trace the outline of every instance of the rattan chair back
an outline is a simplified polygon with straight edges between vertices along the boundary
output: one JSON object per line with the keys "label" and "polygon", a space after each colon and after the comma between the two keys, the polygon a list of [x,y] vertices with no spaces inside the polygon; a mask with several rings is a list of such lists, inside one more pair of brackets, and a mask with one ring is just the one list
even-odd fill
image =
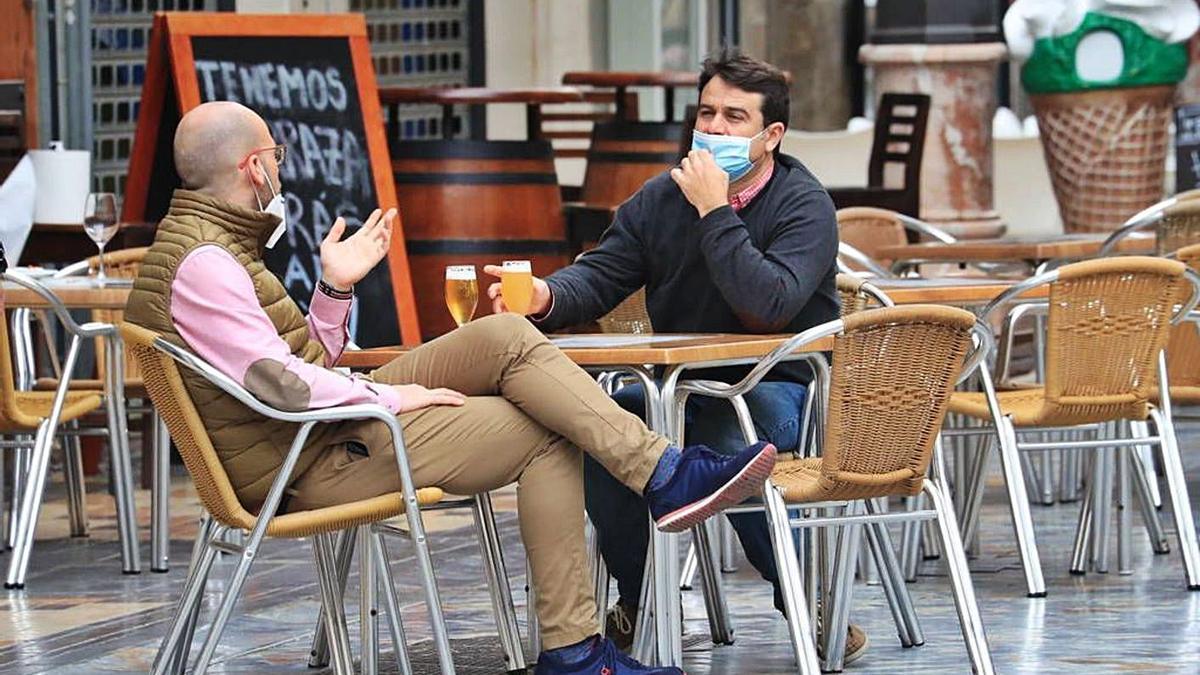
{"label": "rattan chair back", "polygon": [[1167,344],[1171,318],[1191,287],[1184,274],[1186,267],[1182,262],[1152,257],[1133,256],[1091,260],[1061,267],[1057,280],[1050,285],[1046,340],[1045,377],[1045,407],[1039,416],[1043,426],[1069,426],[1118,419],[1146,419],[1147,405],[1157,381],[1156,370],[1158,354]]}
{"label": "rattan chair back", "polygon": [[8,323],[4,316],[3,305],[0,302],[0,429],[10,429],[15,427],[30,428],[28,424],[28,416],[19,408],[14,369],[12,359],[12,351],[9,338]]}
{"label": "rattan chair back", "polygon": [[[1171,327],[1167,350],[1167,357],[1169,384],[1173,387],[1200,387],[1200,325],[1192,321],[1183,321]],[[1194,270],[1200,271],[1200,244],[1195,244],[1177,250],[1176,258]]]}
{"label": "rattan chair back", "polygon": [[836,212],[839,240],[847,243],[886,267],[892,261],[885,259],[881,259],[877,252],[884,246],[902,245],[908,243],[908,234],[904,225],[893,211],[872,207],[848,207],[840,209]]}
{"label": "rattan chair back", "polygon": [[[148,247],[138,247],[136,248],[124,249],[104,254],[105,273],[108,277],[126,279],[136,279]],[[123,310],[109,309],[95,309],[91,311],[92,320],[117,325],[123,322]],[[141,378],[140,368],[137,360],[126,350],[125,368],[124,372],[126,381],[135,381]],[[105,361],[101,344],[97,341],[97,357],[96,367],[99,379],[103,379],[105,375]],[[89,273],[98,269],[99,255],[87,259]]]}
{"label": "rattan chair back", "polygon": [[891,302],[879,289],[871,288],[867,279],[852,274],[840,273],[836,275],[836,287],[840,302],[840,316],[844,318],[845,316],[856,313],[871,307],[891,306]]}
{"label": "rattan chair back", "polygon": [[947,409],[947,403],[971,346],[976,317],[963,309],[934,305],[911,305],[861,311],[844,317],[844,330],[835,337],[825,438],[820,467],[820,482],[826,499],[860,499],[891,495],[918,495]]}
{"label": "rattan chair back", "polygon": [[1195,244],[1200,244],[1200,200],[1188,197],[1163,210],[1162,218],[1156,223],[1156,250],[1159,255],[1165,255]]}
{"label": "rattan chair back", "polygon": [[227,526],[248,529],[254,525],[254,516],[243,508],[210,440],[201,418],[186,388],[177,363],[169,356],[154,347],[154,341],[160,335],[147,329],[124,322],[120,328],[127,350],[140,365],[146,388],[156,410],[164,422],[191,476],[202,505],[216,521]]}
{"label": "rattan chair back", "polygon": [[646,305],[646,288],[642,287],[635,291],[610,312],[597,320],[603,333],[618,333],[651,334],[653,330]]}

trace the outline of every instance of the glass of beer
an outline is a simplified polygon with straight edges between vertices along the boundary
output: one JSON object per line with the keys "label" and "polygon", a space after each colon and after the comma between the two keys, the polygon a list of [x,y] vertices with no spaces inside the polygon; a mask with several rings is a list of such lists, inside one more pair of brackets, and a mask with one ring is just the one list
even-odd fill
{"label": "glass of beer", "polygon": [[509,311],[522,315],[529,313],[532,300],[533,285],[532,280],[531,264],[529,260],[503,261],[501,280],[502,288],[502,296]]}
{"label": "glass of beer", "polygon": [[478,292],[475,267],[471,265],[457,265],[446,267],[445,298],[448,309],[456,323],[460,327],[471,320],[476,309],[478,300]]}

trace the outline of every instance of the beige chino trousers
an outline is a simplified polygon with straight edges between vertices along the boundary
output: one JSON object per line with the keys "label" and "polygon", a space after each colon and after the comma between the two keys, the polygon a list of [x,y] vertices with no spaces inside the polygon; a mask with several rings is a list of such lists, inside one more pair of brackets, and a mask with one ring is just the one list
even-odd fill
{"label": "beige chino trousers", "polygon": [[[411,351],[372,373],[375,382],[453,388],[469,397],[462,407],[437,406],[399,415],[416,486],[436,486],[454,494],[471,495],[517,482],[520,529],[536,589],[536,608],[546,650],[573,644],[597,632],[595,600],[593,596],[585,540],[581,449],[596,459],[626,486],[641,494],[668,442],[648,429],[637,417],[622,410],[598,387],[593,378],[569,360],[523,317],[504,314],[485,317]],[[292,485],[289,509],[317,508],[400,490],[393,450],[384,430],[365,456],[349,452],[344,444],[329,447]]]}

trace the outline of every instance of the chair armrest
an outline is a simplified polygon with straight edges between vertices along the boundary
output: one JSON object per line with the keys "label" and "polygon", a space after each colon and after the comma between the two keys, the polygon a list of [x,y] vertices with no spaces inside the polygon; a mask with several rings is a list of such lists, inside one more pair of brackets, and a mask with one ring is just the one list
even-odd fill
{"label": "chair armrest", "polygon": [[38,281],[22,272],[11,269],[1,275],[4,281],[10,281],[34,292],[44,300],[60,322],[68,332],[83,337],[92,337],[97,333],[92,333],[94,327],[85,333],[83,329],[71,316],[60,298]]}
{"label": "chair armrest", "polygon": [[168,355],[178,363],[198,374],[257,413],[269,418],[294,423],[339,421],[338,420],[375,418],[386,421],[395,419],[395,414],[380,404],[358,404],[300,411],[283,411],[265,404],[236,382],[190,352],[174,345],[161,338],[155,338],[154,346]]}
{"label": "chair armrest", "polygon": [[1142,230],[1155,225],[1163,218],[1164,212],[1162,208],[1155,205],[1131,218],[1123,225],[1108,236],[1095,257],[1105,257],[1111,254],[1117,247],[1120,241],[1136,231]]}

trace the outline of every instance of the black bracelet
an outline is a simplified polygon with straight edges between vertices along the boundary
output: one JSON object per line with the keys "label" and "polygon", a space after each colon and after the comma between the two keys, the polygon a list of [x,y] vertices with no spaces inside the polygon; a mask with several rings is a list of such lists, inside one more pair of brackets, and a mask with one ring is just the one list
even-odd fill
{"label": "black bracelet", "polygon": [[318,290],[324,294],[334,299],[343,300],[347,300],[353,298],[353,287],[348,291],[344,291],[337,289],[327,282],[323,278],[318,281]]}

